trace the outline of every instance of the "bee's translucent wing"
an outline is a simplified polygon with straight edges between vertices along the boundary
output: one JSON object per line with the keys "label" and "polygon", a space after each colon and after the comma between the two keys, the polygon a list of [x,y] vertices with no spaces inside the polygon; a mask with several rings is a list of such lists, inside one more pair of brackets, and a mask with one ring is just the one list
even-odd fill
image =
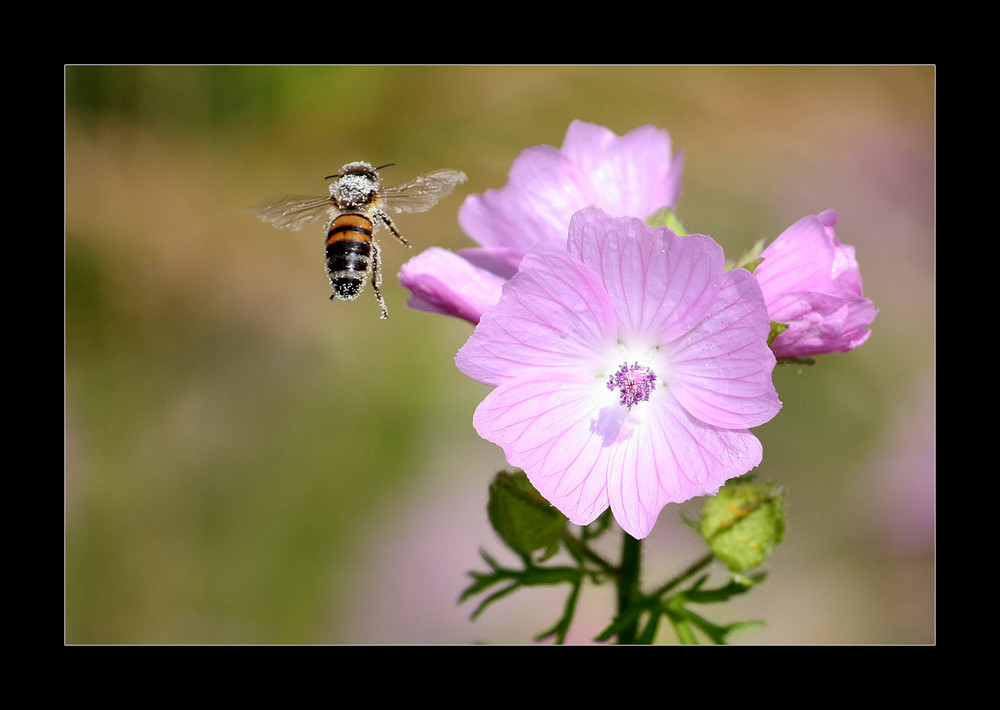
{"label": "bee's translucent wing", "polygon": [[456,186],[466,181],[467,177],[464,172],[445,169],[422,175],[409,182],[385,188],[380,192],[381,207],[389,211],[410,213],[426,211],[432,207],[441,199],[451,193]]}
{"label": "bee's translucent wing", "polygon": [[249,211],[264,222],[271,222],[278,229],[300,230],[309,223],[315,220],[321,219],[325,221],[329,220],[336,206],[329,197],[288,196],[258,206]]}

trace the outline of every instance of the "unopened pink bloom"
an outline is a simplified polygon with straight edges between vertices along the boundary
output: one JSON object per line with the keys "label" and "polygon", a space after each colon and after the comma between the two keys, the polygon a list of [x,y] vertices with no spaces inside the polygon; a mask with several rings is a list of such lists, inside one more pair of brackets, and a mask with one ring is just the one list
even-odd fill
{"label": "unopened pink bloom", "polygon": [[665,504],[714,493],[728,479],[744,474],[762,461],[761,444],[748,429],[770,420],[781,407],[770,377],[776,360],[766,344],[770,320],[757,282],[746,269],[725,270],[722,248],[701,234],[680,238],[666,228],[653,229],[637,218],[611,217],[597,209],[583,209],[570,221],[568,247],[537,245],[530,247],[516,275],[504,286],[498,304],[485,311],[476,330],[455,358],[460,371],[495,388],[476,409],[473,422],[480,435],[502,447],[510,464],[522,468],[538,491],[575,524],[589,524],[610,506],[621,527],[637,539],[647,536]]}
{"label": "unopened pink bloom", "polygon": [[459,317],[477,324],[482,313],[499,300],[502,286],[515,272],[503,263],[474,263],[475,253],[466,258],[461,251],[457,253],[432,246],[404,264],[399,274],[400,284],[413,292],[407,304],[417,310]]}
{"label": "unopened pink bloom", "polygon": [[[575,120],[569,127],[561,149],[545,145],[524,149],[511,166],[508,184],[501,189],[467,197],[459,211],[459,222],[464,231],[481,246],[452,254],[442,253],[417,268],[404,269],[400,280],[415,295],[409,302],[410,307],[461,317],[477,324],[481,310],[453,310],[452,304],[481,303],[482,284],[515,272],[528,247],[536,243],[565,249],[570,217],[582,207],[596,206],[613,216],[636,216],[644,219],[662,208],[674,206],[680,193],[683,155],[673,156],[669,133],[648,124],[620,137],[606,127]],[[425,268],[431,265],[441,269],[437,279]]]}
{"label": "unopened pink bloom", "polygon": [[766,301],[771,320],[790,326],[775,338],[771,346],[777,357],[799,357],[847,351],[860,346],[872,334],[868,328],[878,312],[871,301],[863,295],[861,275],[853,246],[841,244],[834,231],[837,218],[835,211],[829,210],[817,215],[803,218],[787,229],[760,254],[763,260],[754,271]]}

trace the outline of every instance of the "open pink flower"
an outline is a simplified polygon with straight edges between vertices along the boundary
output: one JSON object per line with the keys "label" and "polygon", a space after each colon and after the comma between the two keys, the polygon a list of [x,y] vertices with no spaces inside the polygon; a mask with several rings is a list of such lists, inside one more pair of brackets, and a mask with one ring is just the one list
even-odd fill
{"label": "open pink flower", "polygon": [[473,422],[480,435],[502,447],[510,464],[522,468],[538,491],[575,524],[589,524],[610,506],[621,527],[638,539],[647,536],[664,505],[715,492],[725,481],[757,467],[763,455],[759,441],[747,430],[771,419],[781,407],[770,377],[776,360],[766,344],[770,319],[754,276],[744,269],[725,270],[723,250],[710,238],[698,235],[679,237],[666,228],[653,229],[637,218],[611,217],[597,209],[583,209],[570,221],[568,247],[537,245],[529,248],[516,275],[504,286],[498,304],[485,311],[476,330],[455,358],[460,371],[495,388],[476,409]]}
{"label": "open pink flower", "polygon": [[[653,126],[642,126],[621,137],[604,127],[576,120],[569,126],[561,149],[544,145],[526,149],[516,158],[510,170],[508,184],[501,189],[467,197],[459,211],[459,224],[481,247],[452,252],[423,253],[404,264],[399,281],[414,294],[407,304],[414,308],[461,317],[476,324],[483,309],[479,305],[497,303],[501,286],[516,270],[528,247],[537,243],[564,249],[571,215],[583,207],[596,206],[613,216],[647,217],[662,208],[674,206],[681,190],[682,155],[672,156],[670,134]],[[483,297],[491,292],[496,296],[491,300]]]}
{"label": "open pink flower", "polygon": [[763,292],[771,320],[789,325],[771,344],[776,357],[797,357],[848,351],[861,345],[872,334],[868,328],[878,312],[871,301],[863,295],[860,271],[853,246],[841,244],[834,231],[837,218],[835,211],[829,210],[817,215],[803,218],[787,229],[760,254],[763,259],[754,272]]}

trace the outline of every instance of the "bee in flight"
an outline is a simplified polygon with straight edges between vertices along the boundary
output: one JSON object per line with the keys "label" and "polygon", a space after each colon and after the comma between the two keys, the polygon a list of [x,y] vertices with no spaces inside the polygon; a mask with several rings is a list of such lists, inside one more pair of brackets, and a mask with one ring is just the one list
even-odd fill
{"label": "bee in flight", "polygon": [[406,247],[412,246],[400,233],[389,216],[389,212],[424,212],[468,179],[462,171],[440,170],[420,176],[409,182],[383,188],[378,171],[392,164],[375,167],[366,162],[354,162],[344,165],[338,173],[324,179],[336,178],[329,186],[329,197],[289,196],[259,206],[252,211],[262,222],[271,222],[276,228],[297,231],[317,219],[325,219],[326,241],[326,268],[332,291],[331,299],[354,301],[363,291],[366,281],[370,280],[384,320],[389,316],[381,290],[381,252],[374,235],[380,225],[384,225]]}

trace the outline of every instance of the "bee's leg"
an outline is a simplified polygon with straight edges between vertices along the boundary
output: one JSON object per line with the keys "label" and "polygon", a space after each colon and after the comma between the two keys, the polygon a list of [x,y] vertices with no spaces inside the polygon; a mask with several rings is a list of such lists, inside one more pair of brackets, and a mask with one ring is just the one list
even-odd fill
{"label": "bee's leg", "polygon": [[371,264],[371,276],[370,278],[374,292],[381,310],[381,319],[388,319],[388,314],[386,305],[380,289],[382,281],[380,248],[377,242],[373,239],[372,243]]}
{"label": "bee's leg", "polygon": [[388,228],[399,241],[408,247],[412,246],[399,232],[390,218],[384,212],[377,212],[376,215],[379,220]]}

